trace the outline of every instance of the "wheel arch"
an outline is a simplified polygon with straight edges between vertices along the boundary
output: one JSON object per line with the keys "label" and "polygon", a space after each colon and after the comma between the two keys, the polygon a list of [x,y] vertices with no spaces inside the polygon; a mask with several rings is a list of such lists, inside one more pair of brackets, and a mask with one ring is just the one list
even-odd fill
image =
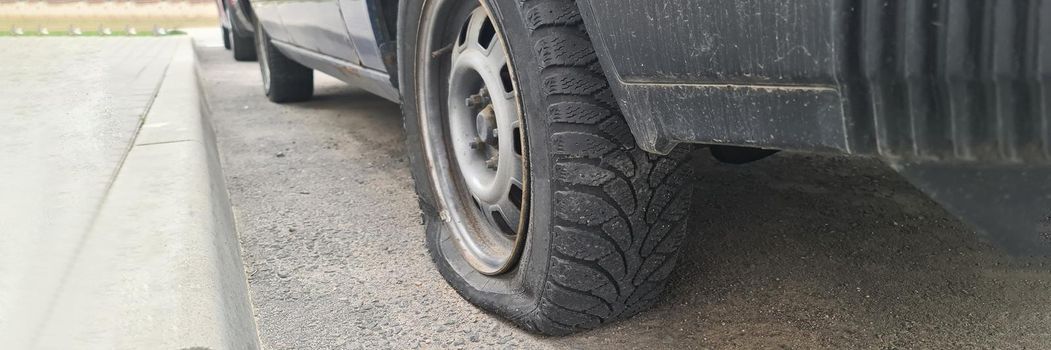
{"label": "wheel arch", "polygon": [[398,0],[366,0],[377,46],[379,48],[383,63],[390,77],[390,81],[394,88],[398,89],[399,84],[398,82],[397,41],[398,19],[400,8],[402,1]]}
{"label": "wheel arch", "polygon": [[[401,0],[366,0],[375,33],[376,42],[380,50],[385,67],[390,76],[391,83],[395,89],[399,88],[397,43],[400,15],[404,13],[401,5],[408,2]],[[582,17],[593,17],[592,12],[586,11],[591,1],[586,0],[572,2]],[[638,145],[642,146],[646,143],[637,141],[650,136],[647,132],[640,132],[638,128],[633,125],[630,129]],[[608,64],[600,62],[603,67],[603,74],[609,81],[618,82],[617,75],[611,70],[606,68]],[[593,18],[586,18],[579,23],[586,33],[590,33],[594,25]],[[657,153],[666,154],[672,148],[666,146]],[[642,147],[653,153],[656,147]],[[602,45],[598,41],[592,40],[593,45]],[[595,47],[596,52],[605,52],[599,47]],[[630,118],[629,113],[625,113],[625,116]]]}
{"label": "wheel arch", "polygon": [[234,18],[231,18],[230,21],[241,21],[242,27],[249,30],[250,32],[254,32],[255,15],[249,0],[230,0],[230,2],[234,4]]}

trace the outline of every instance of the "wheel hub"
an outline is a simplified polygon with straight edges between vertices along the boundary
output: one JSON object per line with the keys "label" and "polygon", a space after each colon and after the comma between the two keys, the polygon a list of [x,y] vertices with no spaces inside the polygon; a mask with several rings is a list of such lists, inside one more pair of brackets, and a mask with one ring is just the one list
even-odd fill
{"label": "wheel hub", "polygon": [[487,103],[475,116],[475,124],[477,136],[474,140],[470,141],[469,146],[477,151],[481,152],[485,159],[485,165],[487,169],[494,171],[498,169],[499,161],[499,133],[498,124],[492,104],[488,100],[488,95],[484,89],[477,95],[471,96],[480,96],[481,103],[472,103],[471,97],[468,98],[468,108],[476,107],[482,103]]}

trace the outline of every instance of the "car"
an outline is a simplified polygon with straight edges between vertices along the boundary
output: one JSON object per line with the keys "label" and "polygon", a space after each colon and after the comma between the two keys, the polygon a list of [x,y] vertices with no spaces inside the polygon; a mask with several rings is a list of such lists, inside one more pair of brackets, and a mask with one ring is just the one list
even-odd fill
{"label": "car", "polygon": [[223,45],[225,49],[229,50],[231,49],[230,30],[230,19],[226,11],[226,7],[225,0],[216,0],[217,14],[218,16],[221,35],[222,35]]}
{"label": "car", "polygon": [[254,41],[254,22],[251,18],[250,7],[246,5],[247,2],[242,3],[243,0],[216,0],[217,7],[224,47],[232,51],[234,59],[238,61],[256,61],[256,45]]}
{"label": "car", "polygon": [[690,148],[706,146],[717,159],[731,163],[753,162],[778,151],[812,152],[880,158],[991,241],[1014,254],[1046,254],[1051,246],[1051,34],[1051,3],[1044,1],[957,1],[526,0],[252,0],[244,4],[252,18],[265,96],[279,104],[311,99],[315,69],[402,105],[407,146],[425,228],[426,246],[439,273],[468,301],[537,334],[559,335],[596,327],[636,314],[657,301],[682,250],[693,183]]}

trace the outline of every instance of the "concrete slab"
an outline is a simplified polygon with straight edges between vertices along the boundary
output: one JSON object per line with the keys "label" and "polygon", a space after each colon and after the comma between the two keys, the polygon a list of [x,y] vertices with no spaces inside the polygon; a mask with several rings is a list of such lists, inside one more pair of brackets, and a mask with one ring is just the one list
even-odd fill
{"label": "concrete slab", "polygon": [[[4,249],[12,252],[27,248],[47,258],[15,261],[27,270],[44,273],[32,275],[4,266],[12,272],[22,273],[23,279],[5,279],[0,290],[0,344],[14,348],[69,349],[131,349],[154,348],[179,349],[255,349],[259,347],[230,207],[210,128],[199,98],[192,45],[186,37],[173,40],[169,55],[163,61],[167,68],[136,140],[116,165],[115,175],[99,181],[104,189],[95,209],[78,215],[88,217],[87,224],[58,228],[45,226],[46,213],[36,222],[26,219],[23,228],[38,224],[36,236],[17,235]],[[47,238],[60,235],[73,239],[72,243],[56,244]],[[7,215],[13,211],[5,206],[0,210]],[[53,199],[43,198],[42,205]]]}
{"label": "concrete slab", "polygon": [[225,293],[230,290],[245,290],[236,238],[229,229],[233,225],[227,202],[217,199],[225,196],[225,186],[211,181],[208,151],[202,142],[184,141],[133,147],[112,189],[64,287],[53,305],[53,315],[44,326],[36,343],[41,348],[82,348],[89,347],[131,349],[159,348],[174,349],[201,347],[212,349],[251,349],[255,337],[250,307],[242,293]]}
{"label": "concrete slab", "polygon": [[183,141],[205,142],[206,134],[204,127],[207,123],[202,121],[198,118],[187,118],[187,111],[201,111],[200,95],[196,79],[187,78],[196,76],[194,54],[191,48],[186,48],[181,45],[178,52],[173,57],[166,76],[173,77],[160,86],[147,120],[146,119],[135,141],[135,145],[143,145]]}
{"label": "concrete slab", "polygon": [[179,40],[174,38],[13,38],[0,38],[0,74],[4,81],[0,85],[0,160],[3,164],[0,168],[0,339],[4,339],[3,329],[26,330],[42,323],[48,306],[74,262],[76,255],[152,101]]}

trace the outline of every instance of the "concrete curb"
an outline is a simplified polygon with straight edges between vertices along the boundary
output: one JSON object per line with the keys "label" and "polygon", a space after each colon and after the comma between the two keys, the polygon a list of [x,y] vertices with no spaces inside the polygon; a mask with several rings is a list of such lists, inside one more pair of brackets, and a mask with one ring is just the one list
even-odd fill
{"label": "concrete curb", "polygon": [[251,305],[233,216],[205,104],[199,86],[193,42],[187,37],[178,47],[164,77],[156,97],[85,242],[75,265],[53,306],[56,316],[47,323],[35,342],[38,348],[195,349],[258,349],[260,345]]}

